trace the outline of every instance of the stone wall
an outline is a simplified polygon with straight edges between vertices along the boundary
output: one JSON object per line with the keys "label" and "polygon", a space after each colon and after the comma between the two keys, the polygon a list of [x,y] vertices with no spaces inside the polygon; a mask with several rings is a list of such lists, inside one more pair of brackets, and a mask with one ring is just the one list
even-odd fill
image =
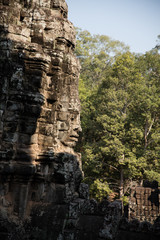
{"label": "stone wall", "polygon": [[132,188],[131,190],[131,194],[129,208],[129,218],[132,219],[137,219],[140,221],[147,221],[153,223],[155,219],[156,220],[159,215],[160,217],[160,188],[157,187],[159,186],[155,186],[151,187],[140,187]]}

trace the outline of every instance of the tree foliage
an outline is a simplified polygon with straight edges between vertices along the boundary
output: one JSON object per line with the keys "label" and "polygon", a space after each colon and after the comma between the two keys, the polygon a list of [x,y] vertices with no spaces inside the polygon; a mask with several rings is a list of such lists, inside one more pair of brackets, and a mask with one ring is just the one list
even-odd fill
{"label": "tree foliage", "polygon": [[101,36],[99,35],[93,36],[87,31],[82,31],[78,28],[77,33],[78,39],[76,53],[81,62],[82,68],[80,80],[80,95],[82,107],[82,111],[81,115],[83,132],[79,142],[78,149],[82,154],[83,167],[85,174],[85,181],[91,184],[91,194],[100,200],[113,192],[119,192],[121,198],[124,194],[124,185],[130,181],[140,181],[144,179],[160,181],[160,90],[160,57],[157,48],[143,55],[135,55],[129,52],[128,48],[121,42],[112,40],[107,36]]}

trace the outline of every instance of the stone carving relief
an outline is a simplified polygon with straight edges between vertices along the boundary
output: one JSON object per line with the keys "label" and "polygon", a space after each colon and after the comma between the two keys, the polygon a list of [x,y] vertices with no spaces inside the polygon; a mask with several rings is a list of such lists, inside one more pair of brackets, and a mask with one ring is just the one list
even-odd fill
{"label": "stone carving relief", "polygon": [[1,143],[0,141],[0,154],[6,159],[18,160],[25,159],[31,161],[36,161],[43,156],[49,156],[51,152],[65,152],[74,153],[73,147],[77,141],[79,131],[81,131],[80,122],[80,106],[78,94],[78,80],[80,68],[79,63],[73,53],[75,45],[75,34],[73,26],[67,19],[67,13],[68,9],[65,1],[53,0],[45,0],[41,1],[29,0],[20,1],[22,0],[10,1],[0,1],[0,26],[1,30],[0,37],[1,37],[0,44],[1,53],[0,58],[1,61],[0,66],[1,91],[0,100],[1,100],[0,111],[1,122],[0,127]]}
{"label": "stone carving relief", "polygon": [[[57,202],[62,202],[67,201],[76,195],[78,190],[78,186],[82,177],[79,155],[73,149],[78,139],[78,135],[81,130],[80,123],[80,103],[78,93],[78,81],[80,69],[80,65],[74,54],[75,42],[75,31],[73,25],[67,20],[68,8],[66,2],[62,0],[0,0],[0,181],[1,185],[0,196],[0,207],[6,207],[6,211],[9,216],[14,216],[25,217],[31,210],[31,206],[41,201],[49,204]],[[58,153],[63,153],[59,158]]]}

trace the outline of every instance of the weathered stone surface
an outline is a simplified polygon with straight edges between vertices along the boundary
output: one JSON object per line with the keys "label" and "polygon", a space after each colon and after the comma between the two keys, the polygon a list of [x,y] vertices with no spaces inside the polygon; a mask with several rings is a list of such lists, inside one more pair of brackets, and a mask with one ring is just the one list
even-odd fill
{"label": "weathered stone surface", "polygon": [[[0,208],[6,217],[6,222],[14,220],[15,224],[20,224],[20,221],[25,221],[28,217],[32,216],[30,226],[39,228],[37,218],[43,216],[40,223],[46,228],[45,222],[48,217],[54,216],[51,221],[55,221],[54,226],[58,226],[62,230],[64,222],[66,218],[66,212],[60,216],[55,213],[63,211],[61,204],[68,210],[68,203],[79,196],[79,186],[82,179],[82,171],[80,165],[80,157],[73,149],[78,139],[78,132],[81,131],[80,122],[80,104],[78,94],[78,80],[80,68],[79,63],[74,54],[75,42],[75,33],[73,25],[67,20],[68,8],[65,0],[8,0],[1,0],[0,3],[0,182]],[[57,237],[61,231],[56,229]],[[42,238],[50,239],[50,235]],[[13,238],[18,240],[18,234]],[[10,235],[10,226],[7,229]],[[45,231],[39,231],[43,235]],[[62,221],[58,222],[60,217]],[[47,229],[51,228],[50,224]],[[13,229],[13,234],[16,234]]]}
{"label": "weathered stone surface", "polygon": [[[20,151],[30,155],[32,161],[38,160],[40,155],[45,153],[47,155],[51,149],[55,152],[70,152],[74,153],[72,148],[76,143],[80,129],[79,113],[80,109],[78,94],[79,63],[73,53],[75,45],[75,34],[73,26],[67,19],[67,4],[63,1],[47,0],[49,1],[36,1],[32,0],[24,1],[16,0],[18,1],[2,1],[0,7],[1,22],[0,23],[0,52],[0,77],[1,91],[0,98],[1,102],[0,109],[0,113],[1,123],[0,127],[1,137],[1,143],[0,152],[12,152],[12,158],[9,160],[19,160],[18,152]],[[33,133],[38,133],[39,137],[32,139]],[[32,126],[25,126],[28,122],[32,122]]]}
{"label": "weathered stone surface", "polygon": [[155,183],[157,182],[149,183],[145,182],[144,185],[146,187],[140,187],[132,188],[131,193],[130,201],[129,206],[129,217],[130,219],[134,219],[136,218],[140,221],[148,221],[152,223],[156,220],[159,215],[159,211],[160,207],[159,202],[159,192],[158,185]]}

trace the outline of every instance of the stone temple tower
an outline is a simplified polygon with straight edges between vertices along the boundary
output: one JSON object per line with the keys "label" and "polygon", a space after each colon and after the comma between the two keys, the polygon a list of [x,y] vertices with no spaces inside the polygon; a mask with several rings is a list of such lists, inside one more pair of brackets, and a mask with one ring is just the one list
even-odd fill
{"label": "stone temple tower", "polygon": [[75,45],[75,34],[73,26],[67,19],[68,8],[64,0],[2,0],[0,3],[0,47],[1,51],[0,58],[0,99],[1,103],[0,108],[0,157],[8,164],[14,165],[15,162],[31,162],[38,161],[38,159],[47,158],[54,152],[73,152],[72,148],[76,143],[80,129],[79,113],[80,109],[78,94],[78,88],[79,64],[73,53]]}
{"label": "stone temple tower", "polygon": [[25,219],[31,215],[36,206],[41,205],[54,205],[53,215],[56,220],[55,208],[57,212],[59,204],[70,201],[73,196],[77,194],[79,184],[82,177],[80,166],[80,159],[73,149],[78,139],[78,132],[81,131],[80,122],[80,104],[78,94],[78,81],[80,69],[80,65],[74,54],[75,42],[75,33],[73,25],[67,20],[68,8],[65,0],[0,0],[0,210],[3,214],[2,219],[7,221],[16,222]]}

